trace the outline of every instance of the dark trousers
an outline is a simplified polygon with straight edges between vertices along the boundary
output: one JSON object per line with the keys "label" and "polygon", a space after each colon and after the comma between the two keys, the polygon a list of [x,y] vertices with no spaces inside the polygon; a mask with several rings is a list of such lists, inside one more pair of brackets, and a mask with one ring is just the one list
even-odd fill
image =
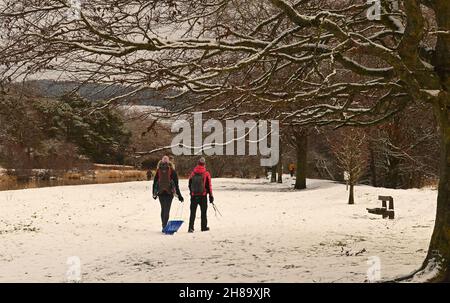
{"label": "dark trousers", "polygon": [[200,205],[201,215],[201,230],[205,230],[207,227],[207,211],[208,205],[206,196],[191,196],[190,214],[189,229],[194,229],[194,225],[196,216],[197,206]]}
{"label": "dark trousers", "polygon": [[167,194],[163,194],[159,196],[159,200],[161,205],[161,215],[162,227],[165,228],[169,219],[171,205],[174,197],[175,196]]}

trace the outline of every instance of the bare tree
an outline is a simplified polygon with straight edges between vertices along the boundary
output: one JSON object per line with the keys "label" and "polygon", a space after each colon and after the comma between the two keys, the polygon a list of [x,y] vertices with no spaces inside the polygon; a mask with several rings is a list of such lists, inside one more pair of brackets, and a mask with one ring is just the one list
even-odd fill
{"label": "bare tree", "polygon": [[337,159],[339,167],[342,169],[344,174],[346,174],[346,180],[349,186],[349,195],[348,204],[354,204],[354,187],[366,170],[368,162],[368,158],[367,139],[363,130],[357,129],[342,129],[338,131],[335,131],[329,139],[332,150]]}

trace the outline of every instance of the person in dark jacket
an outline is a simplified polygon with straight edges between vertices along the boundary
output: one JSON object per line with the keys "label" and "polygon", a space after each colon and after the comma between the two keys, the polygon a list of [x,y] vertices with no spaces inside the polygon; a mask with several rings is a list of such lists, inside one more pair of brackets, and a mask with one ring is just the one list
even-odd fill
{"label": "person in dark jacket", "polygon": [[207,224],[207,210],[208,206],[207,195],[209,195],[209,202],[213,204],[214,200],[212,190],[211,177],[209,173],[206,169],[206,162],[203,157],[199,159],[198,164],[194,169],[189,178],[189,187],[191,200],[189,228],[188,232],[194,232],[194,226],[196,214],[197,207],[200,206],[201,212],[201,231],[209,231],[209,228]]}
{"label": "person in dark jacket", "polygon": [[159,196],[159,200],[161,205],[161,215],[162,227],[163,231],[166,226],[169,219],[170,210],[174,194],[176,194],[180,202],[184,201],[179,188],[179,183],[178,176],[167,156],[164,156],[157,166],[157,170],[154,177],[153,186],[153,198],[156,200]]}

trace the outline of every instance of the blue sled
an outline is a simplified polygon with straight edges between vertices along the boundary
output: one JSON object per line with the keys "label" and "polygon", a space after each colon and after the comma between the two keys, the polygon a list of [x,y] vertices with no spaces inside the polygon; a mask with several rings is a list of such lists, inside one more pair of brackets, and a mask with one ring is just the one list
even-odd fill
{"label": "blue sled", "polygon": [[168,235],[172,235],[177,232],[183,223],[185,221],[177,220],[171,220],[173,221],[169,221],[164,229],[163,228],[163,233]]}

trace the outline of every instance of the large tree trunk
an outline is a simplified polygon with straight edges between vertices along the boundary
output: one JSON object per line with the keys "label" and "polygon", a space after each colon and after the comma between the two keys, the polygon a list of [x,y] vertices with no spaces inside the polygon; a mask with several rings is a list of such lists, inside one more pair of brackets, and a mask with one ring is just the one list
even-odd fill
{"label": "large tree trunk", "polygon": [[354,184],[350,184],[349,197],[348,204],[353,205],[354,203]]}
{"label": "large tree trunk", "polygon": [[307,153],[308,137],[306,133],[302,132],[296,135],[296,158],[297,162],[296,169],[296,178],[295,189],[306,189],[306,184],[307,162]]}
{"label": "large tree trunk", "polygon": [[[449,271],[450,259],[450,150],[450,55],[450,35],[438,35],[434,59],[435,70],[439,76],[442,89],[434,105],[434,110],[437,121],[439,125],[439,131],[441,148],[440,159],[440,177],[438,190],[437,207],[434,230],[431,239],[427,256],[421,268],[417,271],[406,277],[397,280],[403,280],[414,277],[421,279],[427,279],[428,282],[450,282],[450,275]],[[450,31],[450,1],[446,0],[436,0],[431,3],[435,12],[438,28],[443,32]],[[430,275],[433,271],[434,275]]]}
{"label": "large tree trunk", "polygon": [[438,188],[437,208],[433,233],[431,238],[427,255],[421,267],[416,271],[409,275],[399,278],[393,281],[407,281],[414,278],[418,281],[429,282],[450,282],[449,266],[450,264],[450,106],[450,94],[446,92],[441,94],[439,102],[434,105],[435,114],[439,125],[439,132],[441,141],[440,166],[440,176]]}
{"label": "large tree trunk", "polygon": [[434,230],[432,236],[427,256],[422,267],[419,272],[426,271],[437,270],[437,275],[433,277],[430,281],[435,282],[450,282],[449,266],[450,260],[450,170],[450,110],[448,107],[450,104],[450,95],[446,93],[440,99],[440,104],[436,104],[435,110],[439,123],[439,129],[441,140],[440,171],[440,176],[438,192],[436,217]]}
{"label": "large tree trunk", "polygon": [[[435,225],[426,259],[422,267],[422,270],[438,269],[438,274],[430,281],[437,282],[450,282],[449,266],[450,264],[450,172],[450,55],[450,35],[439,35],[436,47],[436,56],[435,68],[440,78],[442,84],[443,90],[439,95],[438,102],[434,105],[435,113],[438,122],[441,141],[440,174]],[[446,0],[436,0],[433,4],[436,15],[438,25],[441,31],[450,31],[450,1]]]}

